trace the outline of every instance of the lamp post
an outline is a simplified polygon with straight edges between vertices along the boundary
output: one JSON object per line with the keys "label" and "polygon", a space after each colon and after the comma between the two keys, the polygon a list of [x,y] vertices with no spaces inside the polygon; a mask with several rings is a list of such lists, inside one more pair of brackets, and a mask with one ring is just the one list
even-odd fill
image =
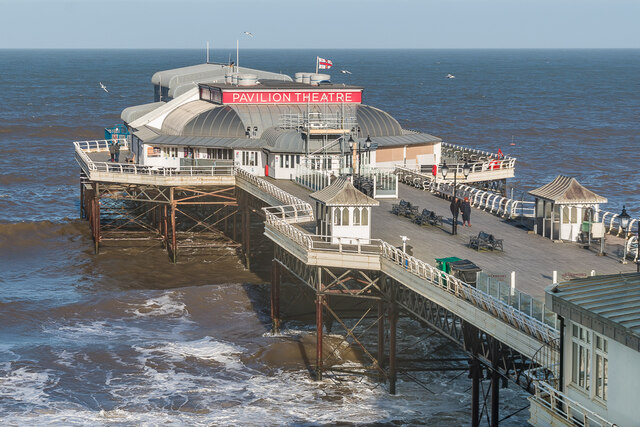
{"label": "lamp post", "polygon": [[620,221],[620,225],[623,231],[623,253],[622,264],[627,264],[626,256],[627,248],[627,227],[629,226],[630,216],[627,214],[625,206],[623,204],[623,209],[621,213],[620,213],[618,217]]}
{"label": "lamp post", "polygon": [[355,177],[355,167],[357,158],[356,155],[356,146],[355,146],[353,138],[351,134],[348,141],[349,146],[352,151],[352,163],[351,167],[352,171],[352,177]]}
{"label": "lamp post", "polygon": [[[355,171],[355,165],[356,159],[358,162],[358,179],[360,178],[361,172],[361,166],[362,162],[361,155],[362,148],[359,142],[355,142],[351,136],[349,139],[349,145],[353,152],[353,159],[354,173]],[[372,141],[368,135],[364,143],[368,153],[371,146]],[[356,155],[357,152],[357,157]]]}
{"label": "lamp post", "polygon": [[[453,176],[453,201],[454,203],[456,198],[457,182],[457,159],[456,161],[456,169]],[[465,160],[462,170],[464,176],[466,180],[470,172],[470,168],[469,164]],[[454,213],[452,221],[452,235],[457,235],[457,219]],[[449,169],[445,161],[442,166],[441,171],[443,178],[446,179]]]}

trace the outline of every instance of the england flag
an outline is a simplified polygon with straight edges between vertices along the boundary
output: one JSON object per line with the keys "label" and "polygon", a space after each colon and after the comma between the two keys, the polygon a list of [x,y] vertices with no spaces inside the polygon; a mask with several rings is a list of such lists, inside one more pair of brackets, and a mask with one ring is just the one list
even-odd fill
{"label": "england flag", "polygon": [[318,69],[330,69],[332,66],[333,65],[331,60],[325,59],[319,57],[317,58],[318,62]]}

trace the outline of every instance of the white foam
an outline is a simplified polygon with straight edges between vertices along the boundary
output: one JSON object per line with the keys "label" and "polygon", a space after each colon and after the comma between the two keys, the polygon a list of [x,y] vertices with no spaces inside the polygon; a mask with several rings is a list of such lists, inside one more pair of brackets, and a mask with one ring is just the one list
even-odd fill
{"label": "white foam", "polygon": [[185,304],[181,301],[179,299],[182,295],[176,292],[170,292],[158,297],[151,298],[131,309],[126,310],[127,313],[133,314],[139,317],[181,317],[188,316],[188,312]]}
{"label": "white foam", "polygon": [[227,369],[242,369],[243,365],[240,359],[240,355],[246,350],[242,347],[217,341],[210,337],[206,337],[199,340],[178,342],[169,342],[149,348],[135,347],[138,351],[144,354],[162,354],[165,360],[178,361],[183,360],[188,357],[193,357],[204,360],[217,362],[223,365]]}
{"label": "white foam", "polygon": [[0,400],[12,400],[16,403],[24,403],[42,405],[47,402],[47,397],[44,388],[54,385],[58,381],[51,378],[47,372],[35,372],[25,367],[22,367],[15,370],[10,371],[2,377],[2,381],[0,381]]}

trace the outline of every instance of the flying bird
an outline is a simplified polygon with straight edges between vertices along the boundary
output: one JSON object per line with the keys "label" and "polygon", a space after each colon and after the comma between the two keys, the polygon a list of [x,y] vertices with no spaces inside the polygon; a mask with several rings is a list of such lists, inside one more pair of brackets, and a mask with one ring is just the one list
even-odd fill
{"label": "flying bird", "polygon": [[247,31],[244,31],[244,35],[245,34],[251,37],[254,37],[252,33]]}
{"label": "flying bird", "polygon": [[346,74],[351,74],[353,73],[348,70],[341,70],[341,73]]}
{"label": "flying bird", "polygon": [[106,87],[102,82],[99,82],[100,86],[105,92],[109,93],[109,92]]}

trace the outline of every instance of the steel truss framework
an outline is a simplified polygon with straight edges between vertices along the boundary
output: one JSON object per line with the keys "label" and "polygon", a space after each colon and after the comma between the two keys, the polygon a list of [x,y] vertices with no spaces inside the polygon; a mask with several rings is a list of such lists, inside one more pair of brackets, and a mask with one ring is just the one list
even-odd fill
{"label": "steel truss framework", "polygon": [[202,248],[239,247],[237,240],[237,223],[238,203],[235,186],[215,187],[168,187],[126,184],[108,184],[89,181],[81,175],[80,197],[81,201],[81,217],[89,220],[96,253],[98,253],[101,242],[109,240],[157,240],[168,252],[171,259],[176,262],[179,248]]}
{"label": "steel truss framework", "polygon": [[[310,266],[275,243],[272,274],[272,317],[275,331],[280,327],[279,302],[279,287],[281,270],[285,270],[314,292],[316,297],[316,326],[317,330],[316,367],[316,377],[321,379],[324,367],[322,356],[322,335],[323,317],[327,312],[345,329],[347,342],[361,351],[368,363],[359,371],[353,369],[349,372],[373,375],[389,381],[390,392],[395,394],[396,370],[396,324],[399,311],[404,310],[408,315],[453,341],[470,355],[469,369],[472,380],[472,425],[479,425],[481,415],[479,385],[482,372],[485,368],[491,380],[491,415],[486,413],[492,427],[498,423],[499,389],[505,387],[508,378],[529,392],[533,392],[533,377],[530,372],[542,366],[551,366],[558,361],[543,360],[542,356],[548,354],[549,359],[555,352],[548,346],[541,347],[535,361],[521,354],[489,334],[464,321],[454,313],[445,309],[427,298],[420,295],[378,271],[366,271]],[[328,296],[354,297],[378,302],[378,311],[373,321],[378,327],[378,356],[366,348],[361,339],[362,333],[355,334],[356,327],[372,328],[364,320],[371,315],[373,307],[369,308],[356,322],[354,326],[348,326],[328,302]],[[554,380],[554,373],[547,370],[537,373],[537,380],[543,376],[546,381]],[[384,347],[386,335],[390,346],[387,360]],[[385,332],[385,314],[388,327],[388,336]]]}

